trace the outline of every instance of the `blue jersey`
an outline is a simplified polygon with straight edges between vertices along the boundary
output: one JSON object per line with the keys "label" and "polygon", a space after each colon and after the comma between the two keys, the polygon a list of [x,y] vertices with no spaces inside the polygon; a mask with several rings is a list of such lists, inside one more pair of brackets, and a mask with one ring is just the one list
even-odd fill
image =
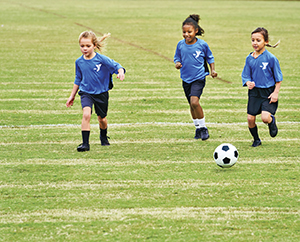
{"label": "blue jersey", "polygon": [[176,51],[174,57],[174,63],[179,62],[183,65],[180,70],[182,80],[187,83],[190,83],[197,80],[203,80],[209,73],[208,66],[207,68],[207,63],[210,64],[214,63],[214,58],[210,49],[207,43],[203,40],[197,39],[196,43],[189,45],[185,43],[185,39],[182,39],[177,45]]}
{"label": "blue jersey", "polygon": [[92,94],[99,94],[108,91],[112,86],[112,74],[118,74],[118,70],[121,68],[125,69],[118,63],[108,57],[98,53],[96,53],[95,57],[89,60],[84,59],[83,55],[75,61],[76,70],[76,74],[74,84],[78,85],[80,90],[87,93]]}
{"label": "blue jersey", "polygon": [[276,82],[280,82],[283,80],[283,76],[280,67],[278,59],[271,53],[267,50],[266,50],[255,59],[252,55],[253,52],[248,55],[246,59],[244,68],[242,74],[242,78],[243,86],[246,86],[247,81],[255,82],[255,87],[260,88],[268,88],[274,86]]}

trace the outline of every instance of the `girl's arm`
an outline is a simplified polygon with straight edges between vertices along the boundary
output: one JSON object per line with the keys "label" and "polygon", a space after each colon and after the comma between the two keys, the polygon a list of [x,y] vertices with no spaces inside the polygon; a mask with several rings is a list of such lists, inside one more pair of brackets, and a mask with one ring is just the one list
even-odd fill
{"label": "girl's arm", "polygon": [[211,71],[211,75],[213,78],[217,77],[217,72],[215,71],[215,67],[214,63],[211,63],[210,66]]}
{"label": "girl's arm", "polygon": [[281,86],[281,83],[282,81],[278,82],[276,82],[275,87],[275,89],[273,93],[272,92],[268,98],[270,99],[270,101],[269,103],[274,103],[278,101],[279,90]]}
{"label": "girl's arm", "polygon": [[122,82],[124,80],[125,76],[124,72],[124,68],[119,68],[118,71],[117,78],[119,78]]}
{"label": "girl's arm", "polygon": [[75,96],[78,90],[79,90],[79,86],[75,84],[74,84],[71,94],[66,103],[66,106],[69,107],[73,106],[74,100],[75,100]]}

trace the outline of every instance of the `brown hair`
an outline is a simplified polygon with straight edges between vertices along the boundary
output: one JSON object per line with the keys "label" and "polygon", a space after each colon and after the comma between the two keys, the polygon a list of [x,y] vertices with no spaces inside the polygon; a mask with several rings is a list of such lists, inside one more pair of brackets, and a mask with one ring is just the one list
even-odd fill
{"label": "brown hair", "polygon": [[109,37],[110,37],[110,33],[106,34],[105,34],[101,37],[97,37],[94,32],[90,31],[85,31],[81,33],[79,37],[79,43],[82,38],[90,38],[94,46],[101,52],[105,46],[105,44],[104,40]]}
{"label": "brown hair", "polygon": [[[259,27],[257,28],[253,31],[252,31],[251,35],[255,33],[259,33],[263,35],[265,42],[269,42],[269,37],[267,29],[266,29],[262,27]],[[280,41],[280,39],[275,45],[267,44],[265,45],[268,47],[276,48],[279,45]]]}

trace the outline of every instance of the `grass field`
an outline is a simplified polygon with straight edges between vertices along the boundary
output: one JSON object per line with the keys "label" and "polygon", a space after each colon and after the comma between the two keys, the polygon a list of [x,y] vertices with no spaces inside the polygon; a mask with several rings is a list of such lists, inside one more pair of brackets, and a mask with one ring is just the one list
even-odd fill
{"label": "grass field", "polygon": [[[299,53],[300,1],[176,1],[125,0],[105,1],[74,1],[1,0],[0,5],[0,229],[0,241],[300,241],[300,185],[299,181],[300,165],[300,58]],[[81,54],[78,43],[78,35],[89,28],[99,35],[110,32],[111,36],[104,54],[122,64],[127,70],[125,81],[114,80],[115,88],[111,91],[108,116],[111,147],[100,146],[96,115],[92,116],[91,151],[79,154],[75,149],[81,141],[80,124],[82,115],[79,96],[70,110],[64,107],[73,85],[75,68],[74,62]],[[247,90],[241,86],[241,74],[246,56],[252,51],[250,34],[258,25],[269,29],[272,44],[282,40],[278,48],[269,50],[279,59],[284,76],[277,115],[279,133],[276,138],[270,138],[267,127],[258,119],[257,123],[263,146],[253,148],[246,121]],[[207,78],[207,84],[201,99],[211,137],[206,142],[193,140],[194,129],[181,85],[179,74],[172,61],[176,45],[181,38],[181,23],[190,13],[198,13],[201,17],[201,25],[205,31],[204,39],[209,45],[215,57],[216,69],[220,77],[228,82]],[[236,165],[229,169],[220,169],[213,160],[213,151],[220,143],[231,142],[239,151],[240,156]]]}

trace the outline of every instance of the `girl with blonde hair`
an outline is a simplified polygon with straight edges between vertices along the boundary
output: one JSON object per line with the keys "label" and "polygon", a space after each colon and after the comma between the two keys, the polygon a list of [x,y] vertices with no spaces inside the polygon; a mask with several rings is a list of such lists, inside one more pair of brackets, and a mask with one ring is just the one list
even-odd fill
{"label": "girl with blonde hair", "polygon": [[117,74],[117,78],[122,81],[125,77],[125,69],[118,63],[106,56],[95,52],[97,48],[101,52],[104,46],[104,40],[111,35],[107,34],[99,38],[91,31],[83,31],[79,37],[79,44],[82,55],[75,61],[76,73],[74,84],[71,94],[66,103],[67,108],[73,106],[74,100],[77,93],[80,95],[83,114],[81,125],[82,143],[77,147],[77,151],[81,152],[90,150],[89,140],[90,132],[90,122],[93,105],[97,115],[99,124],[101,145],[105,146],[109,145],[107,134],[107,126],[108,122],[106,117],[107,115],[109,94],[108,92],[113,86],[112,74]]}

